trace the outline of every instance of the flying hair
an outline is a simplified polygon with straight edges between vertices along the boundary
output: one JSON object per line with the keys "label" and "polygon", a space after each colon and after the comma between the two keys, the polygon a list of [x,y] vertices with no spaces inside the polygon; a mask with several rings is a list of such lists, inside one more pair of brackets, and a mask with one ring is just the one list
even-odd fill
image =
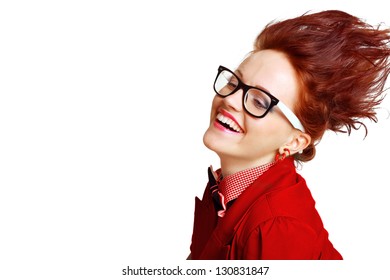
{"label": "flying hair", "polygon": [[356,17],[344,12],[335,10],[329,10],[316,13],[307,13],[298,17],[268,24],[256,38],[253,52],[268,49],[279,51],[285,54],[295,69],[300,86],[299,99],[296,106],[293,110],[303,124],[305,131],[313,138],[310,144],[302,153],[294,155],[297,161],[308,161],[315,157],[315,146],[321,139],[326,130],[348,133],[363,127],[367,133],[367,128],[362,119],[369,119],[377,123],[376,110],[385,96],[385,85],[390,69],[389,60],[390,50],[389,46],[390,38],[390,30],[380,25],[375,27]]}

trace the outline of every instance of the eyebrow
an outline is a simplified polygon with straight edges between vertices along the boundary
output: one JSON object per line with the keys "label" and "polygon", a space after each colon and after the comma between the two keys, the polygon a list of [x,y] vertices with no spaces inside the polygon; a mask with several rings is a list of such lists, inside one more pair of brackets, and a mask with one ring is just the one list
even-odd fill
{"label": "eyebrow", "polygon": [[[259,85],[255,85],[254,87],[259,88],[259,89],[267,92],[270,93],[270,91],[265,88],[264,87]],[[241,79],[243,79],[243,73],[238,69],[237,69],[233,72],[236,72],[240,78]]]}
{"label": "eyebrow", "polygon": [[238,69],[236,69],[235,73],[236,71],[241,78],[243,77],[241,76],[243,76],[241,71]]}

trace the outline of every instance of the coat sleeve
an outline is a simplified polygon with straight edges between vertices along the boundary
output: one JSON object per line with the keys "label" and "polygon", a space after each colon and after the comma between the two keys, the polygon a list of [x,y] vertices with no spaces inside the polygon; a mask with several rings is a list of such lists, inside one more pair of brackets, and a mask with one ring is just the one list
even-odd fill
{"label": "coat sleeve", "polygon": [[317,238],[317,234],[311,227],[306,224],[301,222],[296,219],[288,217],[277,217],[266,221],[257,226],[249,235],[243,249],[243,259],[288,260],[301,260],[314,259],[316,258],[314,249]]}

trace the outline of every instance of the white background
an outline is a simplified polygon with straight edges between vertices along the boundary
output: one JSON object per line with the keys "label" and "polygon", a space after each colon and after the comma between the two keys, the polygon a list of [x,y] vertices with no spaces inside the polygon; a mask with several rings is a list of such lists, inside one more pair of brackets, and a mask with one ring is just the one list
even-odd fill
{"label": "white background", "polygon": [[[360,17],[375,25],[382,22],[390,26],[390,17],[384,1],[302,1],[163,1],[1,1],[0,9],[0,279],[125,279],[120,273],[125,266],[210,266],[210,262],[186,262],[192,233],[194,197],[202,195],[207,180],[206,171],[210,164],[219,167],[218,158],[203,146],[202,136],[208,125],[209,111],[213,96],[212,83],[219,64],[234,68],[252,48],[252,43],[265,24],[273,20],[298,16],[310,10],[340,9]],[[304,166],[301,172],[307,180],[332,241],[346,260],[340,263],[286,262],[271,262],[270,279],[303,279],[341,277],[385,275],[390,243],[388,190],[389,186],[389,137],[390,121],[382,110],[378,124],[368,123],[369,134],[364,140],[364,131],[353,132],[351,136],[327,134],[319,146],[316,158]],[[390,108],[390,103],[387,98],[382,106]]]}

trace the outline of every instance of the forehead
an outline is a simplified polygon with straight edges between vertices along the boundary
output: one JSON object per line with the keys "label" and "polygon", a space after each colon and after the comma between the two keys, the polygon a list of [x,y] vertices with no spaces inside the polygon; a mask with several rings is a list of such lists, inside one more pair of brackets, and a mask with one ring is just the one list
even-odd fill
{"label": "forehead", "polygon": [[276,97],[292,107],[297,99],[299,89],[295,70],[287,58],[283,53],[273,50],[264,50],[253,53],[241,63],[236,72],[246,84],[262,88],[266,90]]}

